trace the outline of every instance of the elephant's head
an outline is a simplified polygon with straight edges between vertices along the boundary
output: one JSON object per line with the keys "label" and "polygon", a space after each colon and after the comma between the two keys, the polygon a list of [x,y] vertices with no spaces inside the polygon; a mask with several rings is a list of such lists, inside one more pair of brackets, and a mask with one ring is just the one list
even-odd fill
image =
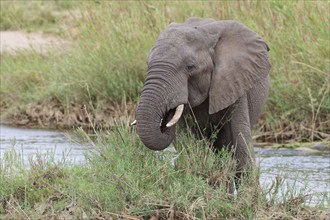
{"label": "elephant's head", "polygon": [[151,50],[147,61],[148,71],[136,113],[137,131],[143,143],[149,148],[155,150],[161,150],[167,147],[175,137],[175,125],[181,116],[183,105],[189,103],[193,107],[200,105],[209,97],[209,114],[215,113],[231,105],[257,82],[265,78],[268,74],[271,65],[268,58],[268,48],[265,42],[256,34],[239,22],[233,21],[217,21],[210,19],[189,18],[185,23],[179,24],[172,23],[166,30],[162,32]]}

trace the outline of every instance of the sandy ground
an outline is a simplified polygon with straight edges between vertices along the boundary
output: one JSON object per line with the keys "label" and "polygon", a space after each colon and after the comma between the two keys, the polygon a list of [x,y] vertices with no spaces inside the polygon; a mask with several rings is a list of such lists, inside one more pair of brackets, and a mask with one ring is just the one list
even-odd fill
{"label": "sandy ground", "polygon": [[58,48],[58,49],[62,48],[63,44],[68,44],[64,40],[51,36],[46,36],[39,33],[28,33],[21,31],[0,31],[0,40],[1,44],[0,53],[7,52],[13,55],[19,50],[33,50],[39,53],[44,53],[50,48]]}

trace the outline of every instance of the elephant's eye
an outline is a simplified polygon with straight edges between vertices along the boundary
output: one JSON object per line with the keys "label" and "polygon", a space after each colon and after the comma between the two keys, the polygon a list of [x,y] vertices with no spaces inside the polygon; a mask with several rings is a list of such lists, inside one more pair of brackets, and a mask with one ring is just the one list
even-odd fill
{"label": "elephant's eye", "polygon": [[188,65],[187,65],[186,69],[190,72],[195,69],[195,66],[191,64],[190,64]]}

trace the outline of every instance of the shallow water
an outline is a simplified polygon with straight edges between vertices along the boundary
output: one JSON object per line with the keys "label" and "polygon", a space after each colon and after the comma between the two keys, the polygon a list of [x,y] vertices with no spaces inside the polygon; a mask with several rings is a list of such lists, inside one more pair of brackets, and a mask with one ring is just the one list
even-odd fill
{"label": "shallow water", "polygon": [[[325,196],[321,195],[326,194],[328,202],[330,198],[330,152],[325,152],[313,153],[301,150],[285,149],[266,149],[255,147],[257,161],[261,170],[261,176],[260,181],[263,187],[269,187],[277,176],[285,177],[285,181],[281,190],[286,191],[286,189],[293,187],[316,196],[311,199],[311,205]],[[16,128],[0,125],[0,158],[3,159],[5,151],[13,149],[21,153],[25,162],[27,162],[29,157],[36,158],[37,153],[43,154],[49,152],[53,153],[54,160],[59,161],[69,161],[75,164],[79,164],[84,163],[84,153],[89,147],[73,142],[70,137],[71,134],[63,132],[32,129]]]}
{"label": "shallow water", "polygon": [[0,158],[3,159],[5,151],[13,149],[21,154],[25,163],[30,158],[36,158],[37,153],[43,154],[47,153],[51,153],[56,161],[68,160],[76,164],[83,163],[84,159],[84,150],[86,147],[72,141],[69,133],[36,129],[17,128],[1,125],[0,126]]}
{"label": "shallow water", "polygon": [[299,191],[306,192],[311,195],[309,203],[314,204],[324,198],[329,202],[330,196],[330,152],[324,152],[312,153],[301,150],[287,149],[269,149],[255,148],[257,160],[261,170],[261,176],[260,181],[262,186],[269,187],[278,175],[286,179],[281,189],[283,193],[289,189],[296,189],[296,193],[299,194]]}

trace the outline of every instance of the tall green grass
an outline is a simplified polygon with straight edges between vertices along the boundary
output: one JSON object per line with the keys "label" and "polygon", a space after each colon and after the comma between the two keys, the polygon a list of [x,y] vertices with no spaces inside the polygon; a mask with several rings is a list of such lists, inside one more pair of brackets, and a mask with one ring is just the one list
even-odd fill
{"label": "tall green grass", "polygon": [[30,168],[26,169],[20,158],[14,152],[7,152],[0,167],[0,198],[3,204],[0,208],[0,219],[15,219],[19,218],[28,219],[48,219],[52,217],[80,219],[96,219],[100,218],[111,219],[152,219],[188,219],[284,219],[288,218],[309,219],[316,219],[324,215],[325,204],[321,202],[312,207],[307,207],[304,203],[308,196],[301,192],[296,194],[294,189],[280,190],[282,182],[278,180],[271,189],[262,188],[257,184],[258,170],[248,179],[244,179],[237,195],[229,193],[233,179],[235,163],[231,158],[229,153],[224,151],[216,155],[205,142],[197,140],[190,134],[179,135],[175,144],[177,152],[166,151],[160,152],[151,151],[144,147],[133,128],[117,125],[111,132],[100,134],[93,140],[80,130],[81,137],[87,138],[87,142],[94,146],[86,156],[86,163],[79,166],[74,166],[62,161],[55,162],[51,157],[37,155],[36,160],[29,162]]}
{"label": "tall green grass", "polygon": [[[65,108],[71,103],[88,106],[94,110],[102,110],[102,105],[119,105],[123,103],[137,102],[146,72],[145,60],[152,45],[158,35],[171,21],[182,22],[192,16],[239,20],[261,36],[269,44],[272,65],[270,94],[263,119],[259,124],[259,130],[267,134],[274,134],[275,138],[295,138],[299,140],[310,140],[326,138],[330,124],[328,117],[330,113],[329,40],[329,2],[289,1],[263,1],[251,2],[229,1],[209,2],[199,1],[167,2],[163,1],[155,2],[138,1],[126,2],[88,1],[77,4],[60,5],[63,3],[46,1],[33,6],[43,11],[43,7],[49,6],[46,11],[55,16],[53,11],[70,9],[69,17],[58,17],[53,27],[59,29],[65,24],[65,32],[62,36],[73,43],[65,53],[50,52],[47,56],[22,52],[13,57],[5,53],[1,55],[1,86],[0,93],[4,100],[4,106],[20,106],[23,110],[25,105],[32,102],[46,103],[53,99]],[[1,22],[7,26],[1,29],[25,29],[29,27],[38,27],[38,23],[23,20],[28,16],[23,13],[15,20],[11,15],[11,11],[26,10],[26,5],[11,3],[7,13],[1,13]],[[267,135],[262,139],[267,140]]]}

